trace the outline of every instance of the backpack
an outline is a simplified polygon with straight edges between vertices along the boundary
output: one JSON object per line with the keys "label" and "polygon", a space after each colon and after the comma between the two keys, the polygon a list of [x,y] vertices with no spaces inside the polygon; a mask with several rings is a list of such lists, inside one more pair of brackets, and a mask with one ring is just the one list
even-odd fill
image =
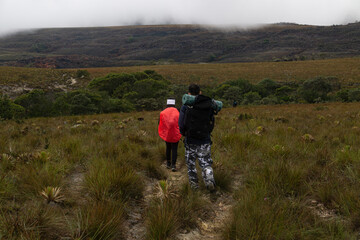
{"label": "backpack", "polygon": [[214,115],[213,100],[209,97],[201,95],[196,96],[194,104],[192,106],[188,106],[187,110],[185,113],[185,120],[184,124],[185,132],[185,136],[196,139],[204,139],[208,138],[214,127]]}

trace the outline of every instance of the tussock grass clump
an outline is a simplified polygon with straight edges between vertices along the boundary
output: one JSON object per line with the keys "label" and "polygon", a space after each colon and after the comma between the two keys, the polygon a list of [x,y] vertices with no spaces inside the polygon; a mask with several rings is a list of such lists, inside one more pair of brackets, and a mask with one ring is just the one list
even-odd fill
{"label": "tussock grass clump", "polygon": [[56,147],[50,146],[50,150],[54,151],[60,156],[58,157],[64,159],[68,162],[72,164],[81,163],[87,158],[88,154],[88,146],[87,148],[83,141],[90,139],[86,136],[80,136],[68,134],[64,134],[61,138],[59,142]]}
{"label": "tussock grass clump", "polygon": [[125,201],[130,198],[137,199],[142,197],[144,186],[140,176],[135,172],[132,168],[125,164],[117,163],[112,162],[105,159],[98,159],[93,161],[89,167],[89,169],[85,176],[85,183],[86,187],[89,191],[90,195],[96,200],[117,199]]}
{"label": "tussock grass clump", "polygon": [[180,222],[177,215],[180,210],[180,204],[177,197],[178,195],[171,185],[166,181],[159,181],[156,190],[157,192],[155,197],[152,201],[147,213],[147,239],[151,240],[156,239],[167,239],[170,237],[172,237],[180,226]]}
{"label": "tussock grass clump", "polygon": [[100,240],[121,239],[125,239],[123,235],[123,225],[125,220],[124,207],[121,203],[117,203],[112,201],[99,201],[85,206],[80,208],[76,216],[76,221],[69,226],[71,233],[73,239],[89,239]]}
{"label": "tussock grass clump", "polygon": [[146,239],[171,239],[179,229],[183,228],[190,229],[196,227],[196,220],[200,217],[204,217],[209,210],[207,201],[200,196],[199,192],[193,192],[188,184],[184,185],[181,190],[175,188],[166,181],[159,181],[156,196],[152,201],[147,212],[147,232]]}
{"label": "tussock grass clump", "polygon": [[38,193],[46,187],[49,186],[61,186],[62,179],[64,178],[64,170],[61,164],[57,166],[50,163],[44,163],[46,164],[37,165],[33,164],[29,165],[22,165],[18,167],[15,172],[17,177],[18,185],[18,190],[26,196],[34,196],[34,195],[38,196]]}
{"label": "tussock grass clump", "polygon": [[213,165],[213,171],[217,174],[214,174],[215,184],[216,182],[216,187],[217,187],[223,191],[231,191],[231,185],[233,181],[234,172],[231,169],[230,165],[228,164],[226,165],[219,162],[215,162]]}
{"label": "tussock grass clump", "polygon": [[22,206],[14,204],[0,211],[0,236],[4,237],[4,239],[59,239],[67,233],[64,230],[64,222],[61,218],[62,214],[60,211],[40,202],[33,202]]}
{"label": "tussock grass clump", "polygon": [[0,204],[2,204],[2,201],[8,199],[10,199],[16,195],[17,195],[16,186],[16,185],[13,180],[13,178],[10,174],[2,172],[0,174]]}

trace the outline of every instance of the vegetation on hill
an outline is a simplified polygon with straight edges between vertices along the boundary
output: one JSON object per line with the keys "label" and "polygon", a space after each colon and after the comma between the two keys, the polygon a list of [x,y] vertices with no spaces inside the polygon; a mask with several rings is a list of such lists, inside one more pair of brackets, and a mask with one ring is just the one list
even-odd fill
{"label": "vegetation on hill", "polygon": [[[17,119],[25,117],[41,117],[88,114],[153,110],[159,110],[164,107],[167,97],[175,98],[177,102],[181,102],[182,95],[187,93],[187,85],[179,84],[173,84],[155,71],[146,69],[144,72],[109,74],[104,77],[95,78],[89,82],[87,87],[65,92],[36,89],[21,95],[13,100],[9,99],[7,95],[0,94],[0,117],[4,119]],[[234,104],[248,105],[294,103],[315,103],[333,101],[354,102],[360,100],[360,88],[352,88],[342,87],[339,79],[335,77],[317,77],[301,82],[279,82],[266,78],[256,84],[241,78],[224,82],[215,86],[207,85],[202,86],[203,93],[215,99],[223,101],[225,107]],[[79,70],[78,73],[89,75],[86,70]]]}
{"label": "vegetation on hill", "polygon": [[334,59],[310,61],[286,62],[233,63],[221,64],[193,64],[171,65],[144,66],[130,67],[101,68],[77,69],[50,69],[7,67],[0,67],[0,92],[8,95],[13,99],[23,93],[35,89],[62,91],[68,91],[73,90],[87,86],[92,79],[105,76],[111,73],[125,73],[132,74],[138,72],[142,72],[148,69],[152,69],[174,84],[185,85],[195,82],[201,85],[214,87],[226,81],[232,80],[240,78],[248,80],[254,85],[264,79],[268,78],[278,82],[293,82],[297,83],[320,76],[331,76],[335,77],[339,80],[343,87],[357,85],[360,80],[360,58],[346,58],[344,59]]}
{"label": "vegetation on hill", "polygon": [[253,29],[230,29],[208,28],[192,25],[135,26],[94,28],[85,28],[43,29],[32,32],[17,34],[0,39],[0,66],[13,66],[51,68],[73,68],[100,67],[186,63],[214,63],[276,61],[296,61],[360,56],[359,27],[360,23],[353,24],[334,26],[312,26],[288,24],[284,25],[268,25]]}

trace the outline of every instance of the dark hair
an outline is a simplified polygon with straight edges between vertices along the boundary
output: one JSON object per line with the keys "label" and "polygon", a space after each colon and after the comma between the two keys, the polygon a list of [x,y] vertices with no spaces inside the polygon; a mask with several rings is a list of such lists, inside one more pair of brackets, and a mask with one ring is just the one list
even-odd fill
{"label": "dark hair", "polygon": [[195,84],[191,84],[189,87],[189,93],[192,95],[199,95],[200,91],[200,87],[199,86]]}

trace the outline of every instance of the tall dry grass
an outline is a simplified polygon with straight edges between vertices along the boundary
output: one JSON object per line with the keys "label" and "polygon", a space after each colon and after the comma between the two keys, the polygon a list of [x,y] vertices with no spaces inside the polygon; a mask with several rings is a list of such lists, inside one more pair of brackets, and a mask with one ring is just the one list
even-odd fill
{"label": "tall dry grass", "polygon": [[[359,81],[359,66],[360,62],[359,58],[340,58],[338,59],[317,60],[286,62],[267,62],[245,63],[201,64],[159,65],[145,66],[120,67],[98,68],[92,68],[86,69],[93,78],[104,76],[110,73],[127,73],[142,72],[149,69],[154,70],[175,84],[183,84],[187,85],[194,82],[206,86],[215,86],[225,81],[241,78],[246,79],[253,83],[256,83],[266,78],[278,81],[286,82],[291,81],[300,81],[314,78],[318,76],[332,76],[336,77],[343,83],[354,83]],[[0,67],[0,85],[16,85],[20,82],[32,87],[53,86],[55,82],[58,84],[66,84],[66,80],[76,76],[76,70],[70,69],[63,70],[51,69],[21,68],[13,67]],[[78,79],[78,86],[86,86],[91,79]]]}
{"label": "tall dry grass", "polygon": [[[359,144],[357,127],[360,123],[359,111],[356,104],[324,104],[320,105],[296,105],[245,107],[224,111],[219,125],[228,124],[233,126],[228,133],[221,132],[217,140],[220,145],[219,151],[231,157],[227,158],[242,174],[243,183],[236,192],[238,202],[234,208],[232,218],[227,224],[223,235],[226,239],[356,239],[358,228],[357,220],[359,215],[357,197],[359,180],[357,171]],[[236,115],[245,114],[253,115],[253,119],[239,119]]]}
{"label": "tall dry grass", "polygon": [[[27,119],[22,122],[2,121],[0,127],[0,231],[4,239],[18,238],[37,239],[43,237],[60,240],[60,235],[67,237],[121,239],[128,212],[134,208],[143,209],[147,224],[147,239],[170,239],[178,233],[179,229],[189,229],[196,226],[198,216],[206,216],[210,203],[203,199],[204,191],[192,192],[187,185],[176,187],[175,194],[163,201],[156,196],[145,211],[143,198],[147,184],[156,181],[165,181],[169,176],[162,165],[165,160],[165,144],[157,135],[158,112],[143,112],[139,113],[50,118]],[[220,194],[233,194],[236,201],[230,220],[224,223],[223,239],[356,239],[360,228],[359,192],[360,186],[359,155],[360,147],[360,115],[358,103],[309,104],[266,106],[252,106],[223,109],[217,117],[213,137],[212,155],[214,162],[214,173]],[[41,193],[47,187],[59,188],[64,199],[60,202],[46,200]],[[183,146],[180,142],[178,164],[185,168]],[[95,126],[90,123],[95,119],[99,121]]]}

